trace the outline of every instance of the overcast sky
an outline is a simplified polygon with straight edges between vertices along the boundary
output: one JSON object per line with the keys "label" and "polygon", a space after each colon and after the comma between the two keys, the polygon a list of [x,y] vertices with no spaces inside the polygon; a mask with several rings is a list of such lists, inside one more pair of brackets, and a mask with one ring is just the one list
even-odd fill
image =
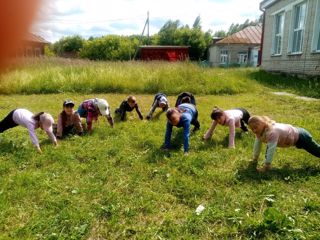
{"label": "overcast sky", "polygon": [[247,19],[254,20],[258,18],[261,13],[259,9],[259,4],[262,0],[115,0],[111,1],[105,0],[46,0],[47,2],[39,12],[39,18],[32,31],[38,33],[47,40],[52,42],[56,41],[62,37],[77,34],[87,38],[91,36],[100,36],[110,34],[124,35],[141,34],[146,20],[148,10],[150,15],[150,35],[155,34],[169,20],[180,20],[181,24],[191,26],[198,15],[201,17],[201,26],[204,31],[211,30],[214,32],[218,30],[227,30],[232,23],[242,23]]}

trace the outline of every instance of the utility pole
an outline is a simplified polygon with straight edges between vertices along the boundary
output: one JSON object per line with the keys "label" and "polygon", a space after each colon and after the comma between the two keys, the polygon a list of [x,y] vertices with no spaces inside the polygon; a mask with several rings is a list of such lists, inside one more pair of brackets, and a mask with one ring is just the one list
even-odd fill
{"label": "utility pole", "polygon": [[147,37],[148,41],[147,39],[147,45],[151,44],[150,43],[149,26],[150,28],[149,19],[149,10],[147,13],[147,22],[148,26],[147,31]]}
{"label": "utility pole", "polygon": [[150,43],[149,27],[150,23],[149,25],[149,10],[147,13],[147,17],[142,33],[139,39],[139,45],[136,50],[134,56],[133,60],[134,58],[135,60],[138,52],[139,46],[140,46],[142,42],[142,38],[144,34],[146,28],[147,26],[147,45],[151,44]]}

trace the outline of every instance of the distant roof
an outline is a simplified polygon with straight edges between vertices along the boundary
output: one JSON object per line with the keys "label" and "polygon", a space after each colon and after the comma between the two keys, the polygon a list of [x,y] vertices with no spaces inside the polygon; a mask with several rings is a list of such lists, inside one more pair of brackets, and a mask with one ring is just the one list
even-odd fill
{"label": "distant roof", "polygon": [[43,38],[41,36],[30,33],[28,33],[24,38],[23,40],[26,41],[32,42],[43,43],[48,44],[51,43],[47,41]]}
{"label": "distant roof", "polygon": [[142,45],[144,46],[140,46],[140,48],[156,49],[166,49],[164,48],[176,49],[189,48],[189,46],[172,46],[168,45],[164,46],[158,45]]}
{"label": "distant roof", "polygon": [[262,27],[261,25],[256,25],[258,26],[250,26],[244,29],[225,38],[215,43],[218,45],[221,44],[257,44],[257,45],[261,43]]}

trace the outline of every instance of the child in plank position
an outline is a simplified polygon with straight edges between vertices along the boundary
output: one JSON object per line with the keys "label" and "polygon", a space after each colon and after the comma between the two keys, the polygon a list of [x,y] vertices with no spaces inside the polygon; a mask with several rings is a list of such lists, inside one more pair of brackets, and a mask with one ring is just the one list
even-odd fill
{"label": "child in plank position", "polygon": [[213,121],[211,126],[208,131],[207,131],[203,137],[204,140],[207,140],[211,138],[215,128],[219,123],[219,125],[228,126],[229,128],[229,143],[228,147],[231,148],[235,148],[235,128],[241,128],[244,132],[248,132],[248,130],[245,124],[248,124],[248,119],[249,121],[250,116],[249,112],[246,109],[240,108],[233,109],[229,110],[225,110],[225,111],[217,107],[215,107],[212,112],[211,114],[211,118]]}
{"label": "child in plank position", "polygon": [[147,120],[149,120],[151,119],[154,112],[157,107],[162,108],[162,112],[167,111],[168,107],[169,107],[168,104],[167,96],[165,94],[161,93],[157,93],[154,98],[154,100],[151,108],[149,113],[147,115]]}
{"label": "child in plank position", "polygon": [[124,121],[126,116],[126,112],[130,112],[133,111],[134,108],[138,114],[140,119],[143,120],[143,117],[139,107],[135,96],[128,96],[127,100],[125,100],[121,103],[119,108],[115,110],[115,114],[121,115],[120,116],[121,121]]}
{"label": "child in plank position", "polygon": [[51,140],[54,145],[57,145],[57,140],[53,133],[52,125],[54,122],[54,120],[50,114],[42,112],[34,115],[33,113],[26,109],[15,109],[8,114],[0,123],[0,133],[1,133],[11,128],[15,127],[19,125],[28,129],[31,140],[33,144],[36,148],[39,153],[42,153],[37,136],[36,135],[35,129],[39,128],[43,129]]}
{"label": "child in plank position", "polygon": [[63,102],[63,111],[59,114],[58,118],[57,129],[56,134],[57,138],[61,138],[69,134],[76,133],[79,135],[83,135],[83,128],[81,122],[80,116],[78,112],[74,111],[74,104],[71,100],[67,100]]}
{"label": "child in plank position", "polygon": [[258,160],[261,149],[262,142],[267,143],[264,166],[256,169],[260,172],[264,172],[271,169],[271,162],[277,146],[282,147],[296,146],[297,148],[301,148],[305,150],[315,156],[320,158],[320,145],[314,141],[310,133],[303,128],[295,127],[289,124],[276,123],[276,122],[265,116],[254,116],[249,119],[249,126],[250,128],[256,136],[255,143],[254,142],[253,160],[256,161]]}
{"label": "child in plank position", "polygon": [[96,99],[91,99],[83,101],[80,105],[77,111],[77,112],[82,118],[86,118],[87,128],[89,133],[93,132],[92,131],[92,124],[93,120],[97,121],[99,116],[100,115],[105,116],[111,127],[115,126],[114,125],[114,122],[110,112],[110,108],[108,103],[105,99],[101,99],[95,98]]}
{"label": "child in plank position", "polygon": [[185,103],[190,103],[194,105],[196,105],[196,103],[195,98],[193,94],[189,92],[183,92],[179,94],[176,101],[175,107],[178,107],[180,104]]}
{"label": "child in plank position", "polygon": [[167,117],[168,121],[167,120],[165,139],[164,145],[164,149],[167,150],[170,148],[170,144],[173,126],[179,127],[177,128],[183,127],[184,149],[185,156],[186,154],[187,156],[189,149],[189,145],[190,127],[191,123],[194,127],[193,131],[199,130],[200,128],[200,124],[198,120],[198,112],[195,106],[191,104],[187,103],[183,103],[177,108],[172,108],[168,109],[167,113]]}

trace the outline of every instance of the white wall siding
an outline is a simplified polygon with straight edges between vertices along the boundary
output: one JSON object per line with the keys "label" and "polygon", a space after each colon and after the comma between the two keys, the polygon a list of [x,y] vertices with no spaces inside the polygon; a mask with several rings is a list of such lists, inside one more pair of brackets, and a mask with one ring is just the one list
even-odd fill
{"label": "white wall siding", "polygon": [[[265,29],[264,38],[262,62],[261,68],[268,71],[283,72],[293,74],[320,75],[320,53],[316,53],[312,52],[312,42],[313,42],[315,26],[314,27],[317,5],[317,0],[304,0],[307,4],[307,9],[302,50],[302,54],[290,54],[290,47],[292,39],[293,23],[293,10],[295,5],[304,1],[300,0],[296,1],[288,0],[281,0],[272,5],[268,8],[266,10]],[[282,49],[281,55],[273,56],[272,53],[272,43],[273,39],[275,14],[285,10],[284,27]]]}

